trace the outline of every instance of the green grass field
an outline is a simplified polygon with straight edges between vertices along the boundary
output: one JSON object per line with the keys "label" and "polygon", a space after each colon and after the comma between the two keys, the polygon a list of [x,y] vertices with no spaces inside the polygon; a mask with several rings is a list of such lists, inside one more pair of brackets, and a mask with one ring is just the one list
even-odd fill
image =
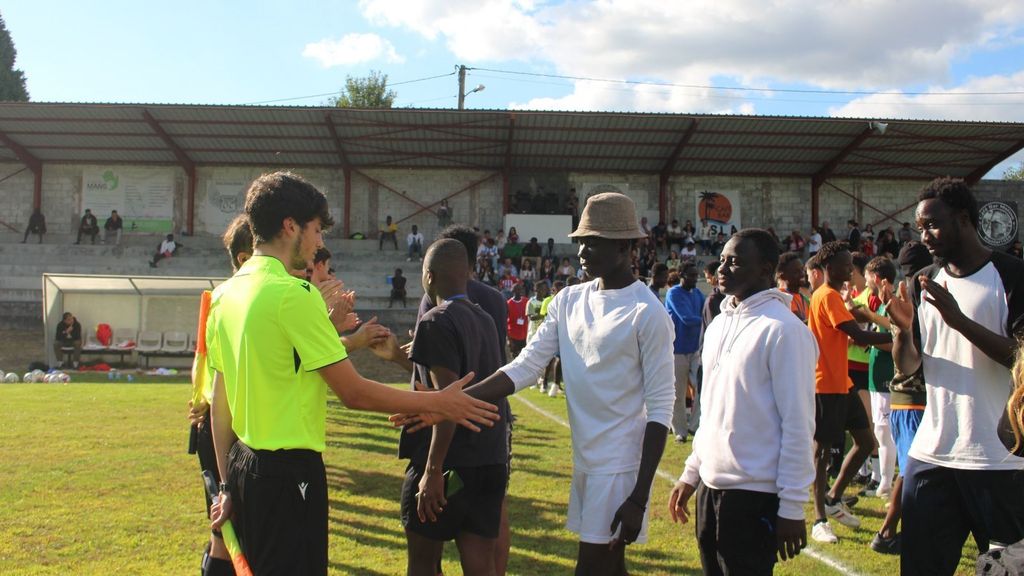
{"label": "green grass field", "polygon": [[[0,404],[5,410],[0,436],[0,574],[196,574],[207,532],[197,460],[185,453],[188,432],[184,411],[190,388],[180,384],[110,384],[105,381],[95,384],[45,385],[0,385]],[[328,448],[325,454],[330,490],[331,574],[403,575],[405,555],[397,502],[405,464],[395,457],[398,432],[390,428],[382,416],[349,411],[332,399],[328,415]],[[563,528],[571,466],[568,429],[534,408],[565,420],[564,398],[551,399],[529,389],[511,402],[517,416],[512,477],[509,494],[513,541],[509,573],[526,575],[571,574],[576,551],[575,538]],[[665,509],[671,483],[660,476],[655,482],[649,543],[627,551],[632,574],[697,574],[701,571],[692,526],[673,526]],[[877,555],[866,547],[884,512],[881,500],[868,498],[855,508],[867,527],[856,532],[837,526],[840,545],[813,547],[854,574],[898,574],[897,558]],[[775,571],[784,575],[842,574],[806,554]],[[669,444],[661,469],[673,477],[679,473],[690,444]],[[446,548],[445,574],[460,574],[453,545]],[[959,573],[973,574],[973,563],[965,558]],[[968,559],[976,553],[971,544],[964,552]]]}

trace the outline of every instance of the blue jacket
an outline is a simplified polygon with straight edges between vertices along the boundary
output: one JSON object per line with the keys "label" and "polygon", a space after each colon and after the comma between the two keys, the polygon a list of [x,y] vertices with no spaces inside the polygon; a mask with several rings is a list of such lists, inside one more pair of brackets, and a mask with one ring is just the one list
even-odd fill
{"label": "blue jacket", "polygon": [[677,285],[670,288],[666,296],[665,304],[675,329],[674,354],[687,354],[695,352],[699,349],[704,296],[696,287],[689,291]]}

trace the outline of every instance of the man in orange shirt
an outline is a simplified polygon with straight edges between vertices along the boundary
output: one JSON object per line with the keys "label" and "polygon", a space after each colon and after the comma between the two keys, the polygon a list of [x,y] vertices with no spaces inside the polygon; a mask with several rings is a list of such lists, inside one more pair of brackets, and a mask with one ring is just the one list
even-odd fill
{"label": "man in orange shirt", "polygon": [[[834,543],[838,541],[827,520],[829,516],[850,528],[859,528],[860,522],[841,500],[843,492],[857,470],[873,450],[874,440],[863,405],[852,386],[848,373],[848,345],[851,340],[861,346],[891,342],[891,335],[865,331],[858,326],[860,309],[848,310],[840,291],[850,279],[853,267],[852,257],[844,242],[828,242],[815,256],[824,271],[824,282],[812,295],[808,317],[808,325],[817,340],[820,352],[815,373],[816,401],[814,454],[816,470],[814,498],[817,517],[812,532],[812,538],[818,542]],[[855,444],[844,461],[839,475],[831,490],[827,492],[827,466],[830,445],[844,438],[846,429],[850,431]]]}

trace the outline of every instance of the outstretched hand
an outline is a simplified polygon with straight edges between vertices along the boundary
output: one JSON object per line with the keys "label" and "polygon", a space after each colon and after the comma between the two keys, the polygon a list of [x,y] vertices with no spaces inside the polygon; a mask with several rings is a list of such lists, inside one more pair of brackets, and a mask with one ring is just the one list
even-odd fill
{"label": "outstretched hand", "polygon": [[[396,414],[388,417],[395,427],[406,427],[406,433],[413,433],[445,421],[450,421],[463,426],[474,432],[479,432],[480,428],[476,424],[491,427],[501,418],[495,405],[471,397],[465,394],[462,389],[464,385],[472,381],[476,373],[472,372],[453,382],[441,391],[431,395],[427,401],[432,409],[419,414]],[[423,391],[417,384],[417,391]]]}
{"label": "outstretched hand", "polygon": [[948,286],[944,283],[941,285],[924,275],[918,277],[921,284],[924,300],[935,307],[946,324],[958,331],[966,318],[952,294],[948,290]]}
{"label": "outstretched hand", "polygon": [[890,318],[891,322],[898,330],[909,331],[912,325],[914,317],[914,309],[912,301],[908,294],[908,288],[907,281],[901,282],[897,291],[894,293],[892,285],[888,280],[882,280],[881,298],[886,307],[886,314]]}

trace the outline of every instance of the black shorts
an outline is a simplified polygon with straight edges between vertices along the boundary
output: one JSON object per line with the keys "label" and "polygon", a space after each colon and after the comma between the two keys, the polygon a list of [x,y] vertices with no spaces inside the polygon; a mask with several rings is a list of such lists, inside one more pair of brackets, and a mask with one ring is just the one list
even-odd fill
{"label": "black shorts", "polygon": [[233,522],[241,548],[255,574],[327,574],[328,506],[325,470],[321,453],[310,450],[253,450],[238,440],[230,451],[228,478],[234,513]]}
{"label": "black shorts", "polygon": [[507,486],[508,474],[508,464],[501,464],[476,467],[462,467],[454,469],[463,482],[463,488],[447,499],[447,505],[436,522],[421,523],[417,516],[417,495],[424,468],[411,464],[407,468],[401,496],[401,520],[406,529],[431,540],[446,541],[455,539],[458,534],[465,532],[492,539],[498,537],[501,520],[501,508]]}
{"label": "black shorts", "polygon": [[[189,453],[194,453],[198,455],[200,474],[204,471],[211,471],[216,482],[221,482],[217,465],[212,435],[212,428],[208,418],[207,421],[199,425],[190,426]],[[206,505],[206,511],[208,518],[210,507],[212,503],[210,496],[206,491],[204,486],[204,493]]]}
{"label": "black shorts", "polygon": [[859,390],[868,391],[869,389],[869,375],[868,371],[863,371],[849,370],[848,374],[853,384],[852,390],[855,391],[861,391]]}
{"label": "black shorts", "polygon": [[815,394],[815,431],[814,438],[819,444],[830,445],[845,439],[845,431],[868,429],[868,419],[863,405],[855,389],[851,388],[847,394]]}

